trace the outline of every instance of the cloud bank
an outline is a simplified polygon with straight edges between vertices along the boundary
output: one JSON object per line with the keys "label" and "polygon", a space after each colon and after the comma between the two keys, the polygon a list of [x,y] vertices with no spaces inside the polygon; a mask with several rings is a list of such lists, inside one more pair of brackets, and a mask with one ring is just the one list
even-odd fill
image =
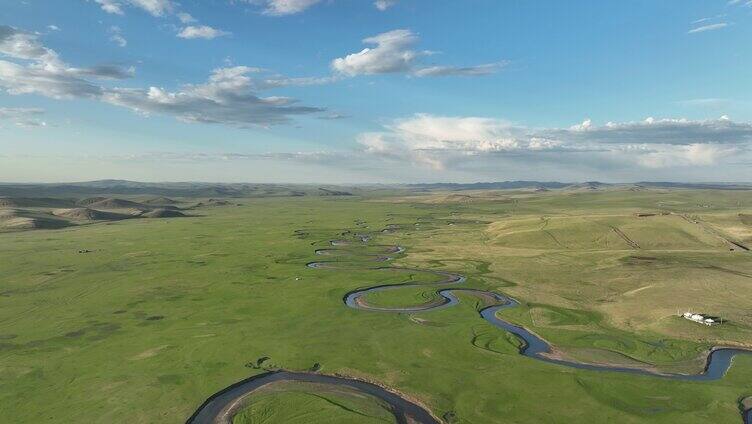
{"label": "cloud bank", "polygon": [[267,126],[287,122],[291,116],[324,111],[319,108],[296,105],[297,100],[285,97],[259,97],[251,91],[253,82],[249,74],[254,72],[253,68],[240,66],[229,68],[215,69],[206,83],[197,85],[185,85],[181,90],[172,92],[156,87],[145,89],[115,89],[107,91],[103,96],[102,100],[108,103],[123,106],[144,114],[156,113],[174,116],[183,122],[223,124],[239,127],[256,126]]}
{"label": "cloud bank", "polygon": [[36,34],[28,33],[3,24],[0,28],[0,57],[16,60],[12,61],[0,59],[0,88],[11,94],[38,94],[54,98],[93,98],[102,94],[102,86],[90,80],[101,80],[124,79],[131,77],[135,71],[133,68],[124,69],[120,67],[109,65],[79,68],[70,66],[61,60],[56,52],[46,47],[40,43]]}
{"label": "cloud bank", "polygon": [[737,154],[749,152],[752,147],[752,124],[734,122],[727,117],[711,120],[665,119],[649,118],[640,122],[608,123],[599,127],[589,120],[566,129],[552,128],[529,128],[498,119],[479,117],[450,117],[425,114],[418,114],[407,118],[396,120],[385,126],[385,131],[360,134],[357,140],[365,153],[393,161],[404,161],[436,170],[444,170],[473,163],[491,165],[496,162],[511,158],[522,162],[535,163],[555,160],[563,165],[585,162],[610,166],[656,168],[683,166],[709,166]]}
{"label": "cloud bank", "polygon": [[420,58],[432,55],[432,52],[414,50],[419,38],[412,31],[405,29],[397,29],[363,39],[363,43],[372,46],[365,48],[359,52],[349,54],[343,57],[334,59],[331,63],[331,68],[339,74],[350,77],[381,74],[400,73],[410,74],[417,77],[440,76],[477,76],[495,73],[502,64],[499,63],[460,67],[448,66],[425,66],[420,64]]}
{"label": "cloud bank", "polygon": [[288,122],[293,116],[321,112],[325,109],[298,105],[297,100],[287,97],[271,96],[265,97],[258,95],[256,91],[282,86],[315,84],[317,80],[288,78],[277,75],[266,75],[261,69],[242,66],[214,69],[206,83],[185,85],[173,92],[159,87],[137,88],[111,87],[103,83],[108,80],[122,80],[132,76],[136,69],[108,65],[80,68],[70,66],[63,62],[57,53],[41,44],[37,35],[25,32],[9,26],[0,26],[0,55],[14,61],[0,59],[0,88],[13,95],[26,94],[36,94],[58,99],[90,99],[125,107],[146,115],[155,113],[173,116],[182,121],[223,124],[239,127],[258,126],[267,126]]}

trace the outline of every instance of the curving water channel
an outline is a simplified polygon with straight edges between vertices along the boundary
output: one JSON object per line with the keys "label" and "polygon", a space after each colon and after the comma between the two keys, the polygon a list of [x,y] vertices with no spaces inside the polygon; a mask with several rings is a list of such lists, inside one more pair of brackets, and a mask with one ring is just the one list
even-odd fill
{"label": "curving water channel", "polygon": [[[456,285],[465,282],[465,276],[450,272],[390,266],[369,267],[374,269],[415,271],[442,276],[439,281],[427,283],[415,282],[374,286],[349,292],[343,298],[345,304],[352,308],[365,311],[392,313],[406,313],[423,312],[447,308],[460,303],[457,294],[461,293],[479,297],[492,304],[479,311],[480,316],[489,323],[516,336],[521,341],[520,354],[533,359],[567,367],[596,371],[621,372],[667,379],[689,381],[709,381],[721,379],[732,365],[734,358],[738,355],[752,354],[751,350],[719,346],[709,350],[704,370],[696,374],[665,373],[645,368],[612,366],[605,364],[587,363],[563,359],[552,355],[553,349],[550,343],[523,327],[508,322],[496,316],[499,311],[519,306],[519,302],[512,298],[495,292],[466,288],[448,288],[436,290],[439,299],[425,304],[408,307],[393,308],[370,305],[364,299],[368,294],[381,291],[394,290],[410,287]],[[389,405],[398,423],[437,424],[441,422],[424,408],[380,386],[355,379],[317,374],[276,371],[249,378],[216,394],[206,401],[187,422],[193,424],[207,424],[230,423],[240,404],[240,400],[248,396],[254,391],[267,384],[278,381],[299,381],[339,385],[377,397]],[[343,256],[356,256],[378,262],[384,262],[392,259],[390,255],[403,252],[404,248],[392,245],[382,246],[384,253],[372,254],[359,254],[340,247],[353,244],[348,240],[331,240],[332,248],[315,250],[316,255]],[[318,269],[342,269],[344,261],[318,261],[309,263],[306,267]],[[357,244],[365,246],[371,238],[367,235],[356,234]],[[741,412],[745,424],[752,424],[752,409]]]}
{"label": "curving water channel", "polygon": [[429,411],[397,394],[375,384],[356,379],[303,372],[281,371],[272,371],[245,379],[219,392],[208,399],[188,420],[187,424],[231,424],[234,416],[245,406],[243,401],[255,391],[267,385],[279,382],[301,382],[332,385],[348,388],[358,393],[370,395],[379,399],[389,405],[397,423],[402,424],[414,423],[423,424],[440,424],[440,421],[432,416]]}
{"label": "curving water channel", "polygon": [[752,397],[748,397],[740,401],[740,405],[744,419],[744,424],[752,424]]}

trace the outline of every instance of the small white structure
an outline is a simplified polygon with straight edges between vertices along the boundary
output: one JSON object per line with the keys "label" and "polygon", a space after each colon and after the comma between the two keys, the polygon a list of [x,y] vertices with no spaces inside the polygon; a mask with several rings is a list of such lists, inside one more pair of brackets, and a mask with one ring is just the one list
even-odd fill
{"label": "small white structure", "polygon": [[689,312],[689,311],[681,315],[686,319],[695,322],[710,326],[720,323],[711,318],[703,316],[705,315]]}

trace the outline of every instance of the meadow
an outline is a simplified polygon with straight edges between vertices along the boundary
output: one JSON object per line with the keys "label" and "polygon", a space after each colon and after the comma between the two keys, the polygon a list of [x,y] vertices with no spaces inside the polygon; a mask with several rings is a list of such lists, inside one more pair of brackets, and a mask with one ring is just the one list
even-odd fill
{"label": "meadow", "polygon": [[[752,191],[715,190],[614,189],[538,192],[518,190],[332,197],[293,197],[234,199],[229,205],[197,208],[186,218],[132,219],[53,229],[0,233],[0,411],[8,423],[57,422],[128,423],[184,422],[207,397],[235,382],[268,369],[315,370],[376,381],[421,402],[447,423],[597,422],[638,423],[741,423],[740,400],[752,395],[752,356],[739,357],[722,381],[693,383],[620,373],[577,370],[531,360],[518,354],[519,341],[478,318],[479,299],[462,295],[460,305],[442,310],[411,314],[368,313],[344,306],[343,295],[358,288],[409,281],[426,282],[424,287],[379,292],[368,299],[373,304],[391,306],[410,305],[435,300],[435,276],[417,271],[377,269],[391,264],[409,268],[459,272],[469,277],[464,286],[504,293],[522,302],[520,307],[502,312],[504,319],[523,325],[550,341],[567,356],[587,362],[648,366],[669,372],[701,372],[703,354],[714,345],[752,347],[752,255],[738,246],[752,245]],[[279,385],[252,397],[236,423],[390,422],[378,401],[309,385]],[[330,248],[329,240],[352,236],[352,232],[373,233],[371,245],[399,244],[407,250],[388,263],[376,263],[362,253],[380,254],[377,246],[359,250],[339,269],[311,269],[305,264],[318,260],[344,260],[315,254],[315,250]],[[688,308],[727,319],[721,326],[705,327],[676,316]]]}

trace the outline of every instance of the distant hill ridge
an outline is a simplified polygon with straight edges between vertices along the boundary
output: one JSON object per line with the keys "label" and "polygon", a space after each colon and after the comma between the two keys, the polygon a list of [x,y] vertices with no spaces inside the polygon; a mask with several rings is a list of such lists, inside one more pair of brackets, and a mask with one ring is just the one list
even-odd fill
{"label": "distant hill ridge", "polygon": [[506,181],[502,182],[488,182],[466,183],[436,183],[414,184],[408,184],[407,186],[412,188],[433,189],[468,190],[508,189],[535,188],[554,189],[558,189],[573,185],[569,183],[553,182],[527,181]]}
{"label": "distant hill ridge", "polygon": [[417,189],[434,190],[438,189],[449,190],[483,190],[536,189],[541,191],[555,189],[579,189],[594,190],[612,187],[659,188],[713,189],[732,190],[752,190],[752,183],[691,183],[669,182],[646,182],[624,183],[606,183],[595,181],[588,181],[580,183],[567,183],[552,181],[531,181],[521,180],[519,181],[485,182],[469,183],[439,183],[407,184],[406,187]]}
{"label": "distant hill ridge", "polygon": [[[214,197],[226,198],[231,197],[273,197],[343,195],[351,192],[350,187],[330,185],[276,184],[231,183],[205,183],[183,182],[150,183],[119,180],[100,180],[88,182],[60,183],[0,183],[0,197],[60,197],[64,196],[73,198],[90,197],[103,199],[119,195],[130,196],[148,195],[157,196],[159,200],[144,202],[148,204],[159,205],[169,204],[174,202],[171,197],[209,198]],[[83,207],[87,204],[78,204]]]}
{"label": "distant hill ridge", "polygon": [[0,197],[0,208],[15,208],[38,207],[53,207],[62,208],[75,206],[75,200],[70,199],[30,197]]}
{"label": "distant hill ridge", "polygon": [[[91,204],[119,195],[130,196],[155,195],[155,199],[142,201],[142,206],[170,206],[174,201],[170,197],[207,198],[289,197],[296,196],[340,196],[357,195],[380,189],[413,190],[488,190],[531,189],[539,191],[562,189],[595,190],[613,187],[626,187],[635,189],[650,188],[668,188],[746,190],[752,189],[752,183],[730,183],[718,182],[696,183],[666,182],[606,183],[595,181],[575,182],[542,181],[526,180],[491,182],[461,183],[374,184],[350,185],[276,184],[167,182],[148,183],[120,180],[100,180],[91,182],[30,184],[12,183],[0,183],[0,207],[33,207],[37,206],[30,203],[32,198],[39,200],[45,199],[43,203],[50,204],[49,198],[55,198],[59,203],[51,207],[63,208],[90,205],[82,202],[75,203],[74,198],[88,197]],[[27,204],[12,204],[8,197],[25,197]]]}

